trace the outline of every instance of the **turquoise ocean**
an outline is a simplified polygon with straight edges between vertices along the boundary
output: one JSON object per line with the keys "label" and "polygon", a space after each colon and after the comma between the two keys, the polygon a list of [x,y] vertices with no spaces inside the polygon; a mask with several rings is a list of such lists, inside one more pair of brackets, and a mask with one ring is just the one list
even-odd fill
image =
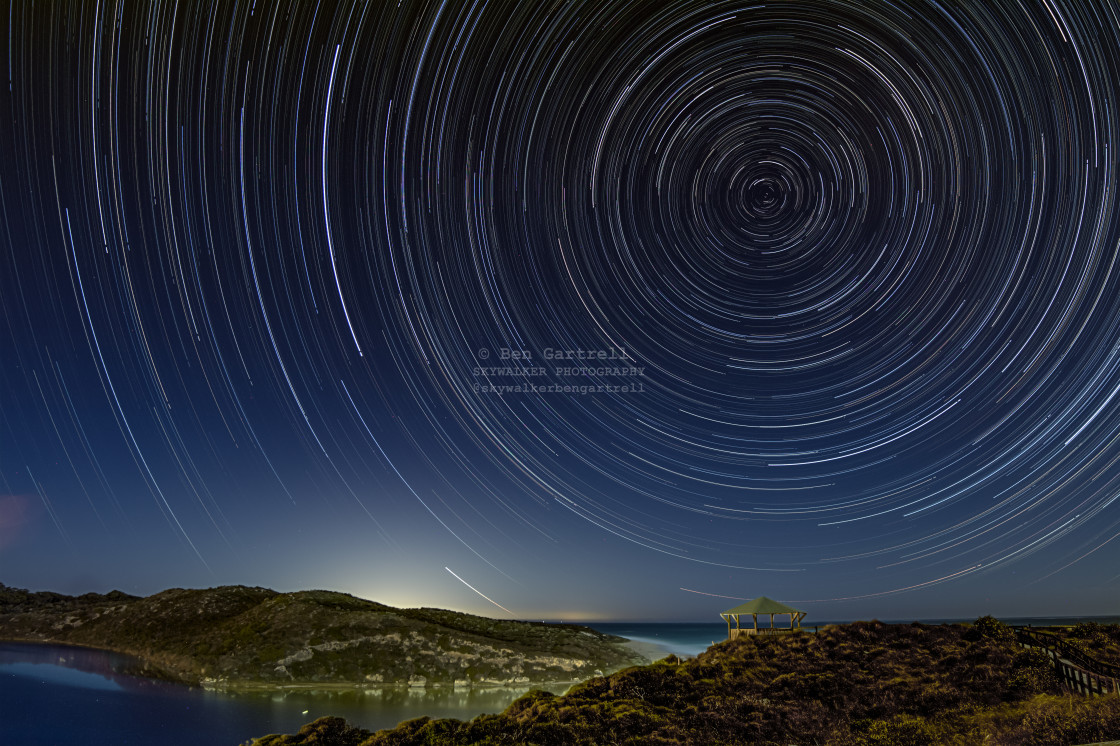
{"label": "turquoise ocean", "polygon": [[[724,622],[712,622],[675,623],[623,622],[588,622],[583,624],[599,631],[624,637],[640,642],[655,644],[662,648],[666,655],[670,653],[683,657],[696,656],[713,644],[727,639],[727,627]],[[1037,626],[1070,625],[1085,622],[1120,624],[1120,616],[1093,616],[1076,618],[1066,617],[1042,617],[1000,618],[1004,623],[1012,625]],[[816,621],[810,619],[803,622],[803,630],[813,632],[831,624],[842,624],[846,622],[826,620]],[[975,621],[975,617],[970,619],[940,619],[916,620],[926,624],[959,623],[970,623]],[[912,619],[901,620],[883,619],[888,623],[912,623]],[[769,626],[769,619],[759,619],[760,627]],[[781,621],[777,621],[775,626],[782,627]]]}

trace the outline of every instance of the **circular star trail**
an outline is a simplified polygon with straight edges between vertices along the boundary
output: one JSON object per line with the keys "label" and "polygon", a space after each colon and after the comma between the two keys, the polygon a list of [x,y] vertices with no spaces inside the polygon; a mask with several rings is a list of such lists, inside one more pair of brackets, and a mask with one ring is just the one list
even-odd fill
{"label": "circular star trail", "polygon": [[133,519],[171,538],[199,564],[219,563],[258,512],[324,505],[388,547],[430,529],[429,542],[463,549],[476,571],[522,583],[517,561],[540,544],[638,556],[722,594],[743,578],[771,578],[807,598],[907,589],[1025,565],[1029,582],[1074,566],[1099,568],[1115,555],[1120,487],[1120,212],[1116,207],[1120,9],[1112,2],[704,2],[273,4],[201,8],[132,3],[12,7],[3,148],[5,395],[2,473],[9,511],[38,510],[60,544],[79,545],[91,521],[113,534]]}

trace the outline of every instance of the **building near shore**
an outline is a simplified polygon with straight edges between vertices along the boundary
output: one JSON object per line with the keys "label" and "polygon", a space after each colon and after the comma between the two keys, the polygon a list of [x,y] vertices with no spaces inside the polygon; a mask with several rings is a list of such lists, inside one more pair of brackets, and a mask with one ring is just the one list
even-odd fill
{"label": "building near shore", "polygon": [[[749,635],[787,633],[800,628],[801,620],[806,616],[806,612],[791,607],[764,596],[760,596],[752,600],[719,614],[728,624],[728,640],[736,639],[739,635]],[[789,627],[778,627],[775,623],[775,617],[789,615]],[[740,618],[748,615],[753,619],[753,627],[741,627]],[[760,628],[757,623],[760,616],[770,616],[770,626]],[[732,618],[736,624],[732,628]]]}

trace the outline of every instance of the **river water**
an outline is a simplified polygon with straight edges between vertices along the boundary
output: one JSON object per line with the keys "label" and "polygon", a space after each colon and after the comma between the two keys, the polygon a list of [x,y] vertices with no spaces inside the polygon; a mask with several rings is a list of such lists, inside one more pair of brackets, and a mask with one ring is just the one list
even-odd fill
{"label": "river water", "polygon": [[403,720],[424,716],[466,719],[482,713],[500,712],[528,689],[431,690],[398,688],[365,691],[220,694],[123,674],[129,667],[129,658],[102,651],[51,645],[0,643],[0,744],[7,746],[56,746],[73,743],[85,746],[234,746],[268,733],[295,732],[304,724],[324,715],[336,715],[369,730],[393,727]]}

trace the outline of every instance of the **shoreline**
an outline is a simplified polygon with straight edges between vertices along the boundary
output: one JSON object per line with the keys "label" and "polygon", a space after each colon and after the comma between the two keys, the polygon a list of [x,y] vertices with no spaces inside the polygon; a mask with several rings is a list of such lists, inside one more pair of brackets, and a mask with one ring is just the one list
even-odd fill
{"label": "shoreline", "polygon": [[670,655],[676,655],[676,653],[665,645],[653,641],[625,638],[626,642],[620,644],[628,648],[645,659],[644,663],[636,665],[647,665],[665,658]]}
{"label": "shoreline", "polygon": [[419,693],[487,691],[526,691],[541,689],[557,694],[597,676],[604,676],[629,667],[647,665],[672,653],[658,644],[628,639],[613,644],[631,651],[642,659],[629,665],[607,670],[585,678],[537,681],[507,681],[489,680],[464,684],[452,682],[427,682],[422,685],[412,684],[406,681],[386,682],[353,681],[289,682],[283,683],[248,680],[221,680],[205,679],[190,681],[170,675],[162,676],[154,675],[149,663],[142,656],[112,648],[54,640],[18,638],[2,638],[0,644],[46,648],[54,647],[103,653],[118,656],[136,664],[139,670],[124,669],[114,673],[207,692],[236,694],[244,693],[355,692],[410,691]]}

